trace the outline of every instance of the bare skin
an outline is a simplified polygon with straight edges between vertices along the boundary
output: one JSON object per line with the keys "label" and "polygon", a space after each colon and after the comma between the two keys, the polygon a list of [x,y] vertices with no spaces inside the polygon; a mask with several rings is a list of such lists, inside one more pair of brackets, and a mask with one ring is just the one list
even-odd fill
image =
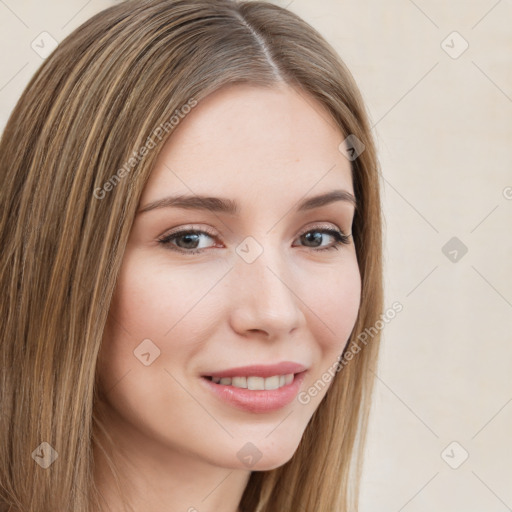
{"label": "bare skin", "polygon": [[[350,236],[355,206],[348,200],[338,200],[310,210],[295,212],[297,204],[307,198],[338,190],[354,194],[349,162],[338,148],[345,137],[316,100],[287,86],[264,88],[235,84],[214,93],[200,103],[182,120],[164,147],[142,195],[139,209],[167,196],[180,194],[216,196],[238,202],[238,214],[172,207],[156,208],[138,214],[133,225],[111,308],[98,365],[102,389],[107,390],[107,400],[101,412],[106,428],[115,440],[125,496],[135,512],[239,512],[239,503],[252,471],[266,471],[283,465],[294,455],[308,422],[328,389],[328,385],[305,405],[295,400],[275,412],[250,413],[221,400],[208,389],[201,376],[213,371],[252,364],[271,364],[289,360],[308,367],[301,392],[316,383],[342,352],[357,317],[360,300],[360,276],[353,239],[343,244],[323,229],[334,229]],[[102,455],[97,453],[96,480],[112,512],[122,510]],[[164,245],[160,240],[178,229],[208,230],[197,238],[196,247],[183,235]],[[258,243],[250,246],[252,252],[261,247],[262,253],[250,264],[235,251],[250,236]],[[262,456],[249,467],[239,455],[241,448],[254,445]],[[147,340],[152,364],[144,365],[134,353],[143,340]]]}

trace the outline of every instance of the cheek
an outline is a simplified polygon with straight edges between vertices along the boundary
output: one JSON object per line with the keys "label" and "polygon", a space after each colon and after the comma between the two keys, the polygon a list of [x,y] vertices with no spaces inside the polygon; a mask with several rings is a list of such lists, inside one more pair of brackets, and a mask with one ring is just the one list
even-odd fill
{"label": "cheek", "polygon": [[161,341],[170,339],[176,328],[186,320],[187,313],[198,299],[197,296],[208,290],[207,284],[195,278],[190,269],[179,267],[173,269],[158,262],[148,262],[144,254],[140,252],[125,257],[118,281],[111,307],[111,317],[117,324],[117,330],[124,328],[124,334],[129,335],[134,343],[140,337],[153,339]]}
{"label": "cheek", "polygon": [[[98,364],[105,380],[114,381],[131,369],[138,371],[141,364],[136,356],[139,346],[148,348],[159,356],[150,364],[154,368],[175,366],[183,368],[187,358],[199,350],[204,336],[204,325],[217,316],[216,310],[204,310],[208,301],[207,296],[215,283],[222,277],[225,269],[211,269],[207,272],[198,272],[187,266],[171,268],[158,262],[148,264],[146,256],[142,253],[131,253],[127,252],[118,278],[114,295],[111,304]],[[151,340],[154,345],[143,340]]]}
{"label": "cheek", "polygon": [[341,271],[334,271],[322,278],[317,278],[311,311],[315,312],[310,314],[310,318],[316,317],[314,324],[318,326],[315,338],[318,346],[323,353],[323,359],[335,360],[342,352],[356,322],[359,310],[361,294],[361,283],[359,270],[356,261],[345,264]]}
{"label": "cheek", "polygon": [[159,338],[162,332],[169,329],[169,314],[165,315],[171,305],[166,303],[162,292],[163,284],[143,266],[137,265],[137,261],[127,250],[118,278],[110,306],[109,313],[104,333],[102,346],[98,359],[98,371],[105,390],[109,389],[128,372],[135,373],[142,364],[136,358],[134,351],[146,339],[152,340],[159,349],[160,342]]}

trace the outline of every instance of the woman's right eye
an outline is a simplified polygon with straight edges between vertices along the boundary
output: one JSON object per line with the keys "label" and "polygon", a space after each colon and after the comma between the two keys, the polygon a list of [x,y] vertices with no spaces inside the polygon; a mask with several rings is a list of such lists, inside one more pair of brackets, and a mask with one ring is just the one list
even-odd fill
{"label": "woman's right eye", "polygon": [[[206,247],[198,247],[198,243],[203,235],[213,239],[213,235],[205,231],[197,230],[181,230],[183,231],[174,232],[159,239],[158,242],[163,245],[172,250],[189,254],[193,254],[201,252]],[[175,241],[180,239],[184,241],[184,246],[180,247],[179,245],[174,243]]]}

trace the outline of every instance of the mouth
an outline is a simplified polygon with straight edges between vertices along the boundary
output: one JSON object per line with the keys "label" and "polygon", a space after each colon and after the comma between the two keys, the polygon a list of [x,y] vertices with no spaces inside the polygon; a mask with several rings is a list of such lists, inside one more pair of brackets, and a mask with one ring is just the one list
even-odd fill
{"label": "mouth", "polygon": [[245,389],[257,391],[270,390],[276,390],[291,384],[294,380],[296,375],[303,372],[296,373],[298,374],[291,373],[280,375],[276,375],[268,377],[252,376],[217,377],[209,376],[202,377],[215,384],[222,386],[231,386],[235,388]]}
{"label": "mouth", "polygon": [[305,378],[307,369],[296,373],[288,373],[272,375],[265,377],[258,375],[236,375],[231,376],[203,375],[200,380],[204,385],[206,391],[213,394],[220,402],[225,403],[250,413],[268,413],[277,411],[289,405],[294,401]]}

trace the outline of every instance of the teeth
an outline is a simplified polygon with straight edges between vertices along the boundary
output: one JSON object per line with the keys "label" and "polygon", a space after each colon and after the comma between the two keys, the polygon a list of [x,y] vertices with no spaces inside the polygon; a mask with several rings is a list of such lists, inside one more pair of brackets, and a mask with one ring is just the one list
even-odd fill
{"label": "teeth", "polygon": [[249,390],[264,390],[265,388],[265,381],[266,379],[262,377],[254,377],[250,376],[252,377],[247,377],[247,386]]}
{"label": "teeth", "polygon": [[278,389],[280,386],[280,376],[272,376],[272,377],[264,379],[264,386],[265,390],[271,390]]}
{"label": "teeth", "polygon": [[277,375],[266,378],[254,376],[244,377],[243,376],[237,377],[225,377],[221,378],[217,377],[212,377],[212,382],[222,385],[230,385],[234,387],[252,390],[274,390],[289,384],[294,380],[294,374],[288,374],[284,375]]}
{"label": "teeth", "polygon": [[247,382],[247,378],[245,377],[233,377],[231,380],[231,385],[235,387],[243,388],[247,388],[248,387]]}

